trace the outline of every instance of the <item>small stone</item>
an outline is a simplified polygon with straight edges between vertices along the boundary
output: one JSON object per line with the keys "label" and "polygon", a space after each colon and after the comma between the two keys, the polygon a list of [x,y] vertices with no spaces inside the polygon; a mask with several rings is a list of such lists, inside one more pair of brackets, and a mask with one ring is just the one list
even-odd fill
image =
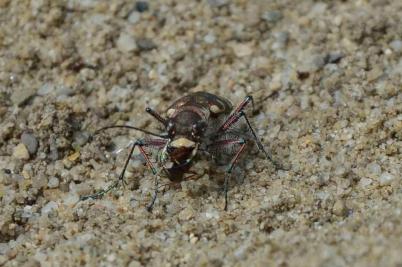
{"label": "small stone", "polygon": [[52,201],[51,201],[46,204],[46,205],[42,207],[41,212],[42,215],[46,215],[53,211],[54,209],[55,211],[58,207],[58,204],[56,202]]}
{"label": "small stone", "polygon": [[199,237],[195,236],[192,232],[189,237],[189,240],[191,244],[195,244],[198,240],[198,238]]}
{"label": "small stone", "polygon": [[137,45],[135,40],[134,37],[126,33],[121,33],[118,39],[116,44],[118,49],[122,52],[126,53],[127,52],[131,52],[136,50],[137,49]]}
{"label": "small stone", "polygon": [[8,263],[8,257],[4,255],[0,255],[0,266],[4,266],[2,265],[5,264],[7,261]]}
{"label": "small stone", "polygon": [[75,193],[69,193],[64,199],[63,201],[65,205],[70,206],[72,206],[76,204],[79,200],[79,196]]}
{"label": "small stone", "polygon": [[135,6],[137,11],[141,13],[149,10],[149,6],[148,2],[144,1],[137,1]]}
{"label": "small stone", "polygon": [[32,206],[28,205],[24,207],[21,215],[21,218],[26,218],[28,219],[32,217],[33,215]]}
{"label": "small stone", "polygon": [[37,174],[32,177],[32,187],[37,189],[41,189],[47,186],[48,181],[46,176],[43,174]]}
{"label": "small stone", "polygon": [[281,12],[273,10],[274,11],[268,11],[262,14],[261,18],[266,21],[271,23],[275,23],[282,19],[282,17],[283,17]]}
{"label": "small stone", "polygon": [[300,65],[298,72],[302,73],[306,73],[313,72],[320,70],[326,63],[326,57],[322,55],[308,55],[310,56],[306,56]]}
{"label": "small stone", "polygon": [[56,91],[56,88],[54,84],[50,83],[44,83],[38,90],[37,94],[40,96],[44,96],[51,93]]}
{"label": "small stone", "polygon": [[87,143],[90,137],[90,134],[88,132],[84,131],[80,131],[78,132],[74,132],[73,135],[74,145],[81,147]]}
{"label": "small stone", "polygon": [[133,24],[136,24],[139,20],[140,22],[141,16],[141,15],[138,11],[134,11],[130,13],[128,17],[128,21]]}
{"label": "small stone", "polygon": [[243,57],[250,56],[253,52],[253,50],[250,44],[244,43],[234,43],[230,46],[232,47],[234,52],[236,56],[240,58]]}
{"label": "small stone", "polygon": [[10,249],[10,247],[8,243],[0,243],[0,255],[3,255],[7,253]]}
{"label": "small stone", "polygon": [[142,267],[143,266],[139,261],[133,260],[129,263],[128,267]]}
{"label": "small stone", "polygon": [[214,34],[206,34],[208,35],[204,36],[204,42],[209,44],[213,44],[216,40],[216,38]]}
{"label": "small stone", "polygon": [[333,208],[333,213],[338,216],[345,216],[347,213],[347,209],[343,200],[337,200],[334,205]]}
{"label": "small stone", "polygon": [[140,51],[149,51],[155,49],[157,47],[155,43],[150,39],[146,38],[138,39],[136,43]]}
{"label": "small stone", "polygon": [[23,143],[19,143],[14,149],[13,153],[13,157],[18,158],[16,159],[27,160],[29,159],[29,153],[27,148]]}
{"label": "small stone", "polygon": [[370,82],[374,81],[381,77],[383,75],[383,71],[379,67],[375,67],[367,73],[367,80]]}
{"label": "small stone", "polygon": [[26,147],[30,155],[31,155],[35,154],[38,148],[38,141],[34,135],[30,133],[26,132],[24,132],[21,136],[21,141]]}
{"label": "small stone", "polygon": [[205,212],[205,217],[208,219],[219,219],[220,215],[219,217],[219,212],[215,209],[213,208],[209,208],[211,209],[207,209],[209,210]]}
{"label": "small stone", "polygon": [[395,178],[395,176],[387,172],[383,172],[380,176],[379,179],[380,185],[384,186],[389,185],[390,185]]}
{"label": "small stone", "polygon": [[51,188],[57,188],[59,185],[59,179],[56,177],[51,177],[48,182],[48,187]]}
{"label": "small stone", "polygon": [[368,164],[366,168],[367,176],[369,176],[371,178],[375,178],[379,177],[379,176],[381,172],[381,166],[375,162],[371,162],[373,163]]}
{"label": "small stone", "polygon": [[0,107],[0,118],[1,118],[7,113],[8,109],[7,107],[1,106]]}
{"label": "small stone", "polygon": [[208,4],[212,7],[221,7],[227,4],[228,4],[229,1],[227,0],[208,0]]}
{"label": "small stone", "polygon": [[11,100],[14,105],[20,106],[22,105],[32,97],[35,95],[36,91],[36,89],[32,87],[29,86],[14,90],[11,96]]}
{"label": "small stone", "polygon": [[372,182],[372,179],[366,178],[362,178],[361,180],[360,178],[359,184],[362,188],[363,186],[363,188],[368,186],[372,184],[373,180]]}
{"label": "small stone", "polygon": [[67,157],[68,160],[72,162],[77,161],[75,160],[79,159],[80,155],[80,152],[78,151],[76,152],[75,152]]}
{"label": "small stone", "polygon": [[402,41],[400,40],[394,40],[389,44],[392,49],[396,52],[402,52]]}
{"label": "small stone", "polygon": [[330,52],[326,55],[325,60],[326,62],[331,64],[335,64],[340,62],[339,61],[344,57],[344,54],[340,52]]}

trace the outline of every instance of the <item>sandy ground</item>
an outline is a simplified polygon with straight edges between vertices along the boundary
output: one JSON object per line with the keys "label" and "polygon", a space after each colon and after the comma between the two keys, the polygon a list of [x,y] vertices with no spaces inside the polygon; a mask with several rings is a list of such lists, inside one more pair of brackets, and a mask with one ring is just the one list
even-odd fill
{"label": "sandy ground", "polygon": [[[402,1],[274,1],[218,0],[186,1],[161,0],[148,2],[76,0],[0,0],[0,266],[378,266],[402,266],[402,192],[401,188],[402,110]],[[100,200],[78,201],[79,197],[109,185],[120,172],[126,151],[115,158],[113,152],[141,134],[115,130],[94,138],[89,138],[95,129],[107,125],[125,123],[157,131],[157,123],[143,111],[147,105],[163,112],[177,97],[193,91],[205,91],[223,96],[238,104],[248,93],[255,97],[257,111],[252,120],[266,147],[288,170],[277,170],[254,149],[242,161],[231,184],[228,211],[223,211],[222,182],[211,164],[200,161],[206,173],[199,180],[182,182],[181,186],[166,188],[157,199],[153,213],[148,213],[144,208],[151,199],[153,180],[149,171],[136,159],[130,165],[127,177],[128,186],[114,191]]]}

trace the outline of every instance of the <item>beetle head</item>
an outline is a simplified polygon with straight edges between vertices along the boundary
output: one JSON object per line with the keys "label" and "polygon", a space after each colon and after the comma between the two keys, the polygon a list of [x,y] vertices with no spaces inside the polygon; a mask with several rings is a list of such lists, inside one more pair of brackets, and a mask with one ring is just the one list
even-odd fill
{"label": "beetle head", "polygon": [[191,140],[183,136],[179,136],[169,142],[166,147],[166,154],[168,157],[171,164],[176,165],[184,165],[188,164],[197,153],[198,147],[198,143]]}

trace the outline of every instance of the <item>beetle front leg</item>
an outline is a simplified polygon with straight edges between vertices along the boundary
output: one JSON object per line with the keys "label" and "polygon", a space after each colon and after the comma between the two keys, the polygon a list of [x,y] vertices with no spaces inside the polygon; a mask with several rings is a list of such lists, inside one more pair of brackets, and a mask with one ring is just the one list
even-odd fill
{"label": "beetle front leg", "polygon": [[139,140],[133,143],[131,147],[130,152],[126,160],[123,168],[121,174],[120,172],[119,178],[106,188],[99,191],[93,194],[79,197],[81,201],[89,199],[97,199],[102,197],[113,189],[117,188],[120,183],[125,183],[124,177],[127,168],[130,161],[135,148],[138,146],[140,151],[152,173],[155,175],[157,172],[144,149],[144,147],[148,146],[152,146],[159,147],[164,146],[167,141],[162,139],[153,139],[145,141]]}
{"label": "beetle front leg", "polygon": [[240,146],[231,160],[228,166],[228,168],[225,175],[224,186],[225,205],[224,209],[226,212],[228,204],[228,199],[229,179],[230,177],[233,169],[238,161],[239,158],[241,154],[244,150],[246,146],[246,142],[247,141],[242,138],[235,138],[231,139],[227,139],[215,141],[215,142],[209,145],[209,148],[214,147],[222,147],[227,146],[240,145]]}

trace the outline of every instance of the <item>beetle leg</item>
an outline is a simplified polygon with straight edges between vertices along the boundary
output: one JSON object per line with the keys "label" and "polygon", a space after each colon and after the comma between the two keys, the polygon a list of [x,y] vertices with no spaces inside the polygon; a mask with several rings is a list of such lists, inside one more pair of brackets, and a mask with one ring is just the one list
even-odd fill
{"label": "beetle leg", "polygon": [[119,178],[106,188],[99,191],[93,194],[80,197],[80,200],[95,199],[103,197],[103,195],[116,188],[117,188],[120,183],[120,182],[124,184],[126,183],[124,179],[125,173],[132,156],[134,149],[138,146],[142,155],[145,159],[148,166],[151,170],[155,176],[157,172],[144,149],[144,147],[151,146],[155,146],[159,147],[160,146],[165,145],[165,140],[159,139],[152,139],[150,140],[145,141],[139,140],[137,141],[132,144],[130,152],[125,162],[124,166],[120,175],[119,174]]}
{"label": "beetle leg", "polygon": [[250,102],[251,102],[254,110],[254,104],[252,96],[247,96],[238,106],[234,111],[219,128],[218,131],[225,131],[228,129],[239,120],[242,115],[241,114],[241,113]]}
{"label": "beetle leg", "polygon": [[248,127],[251,132],[256,143],[260,151],[261,151],[265,154],[266,158],[272,162],[276,169],[284,169],[282,165],[277,162],[273,159],[271,154],[267,152],[255,132],[251,125],[250,121],[249,121],[247,116],[244,111],[245,107],[251,102],[254,109],[254,104],[253,99],[251,96],[247,96],[244,101],[243,100],[235,110],[226,120],[220,127],[217,131],[223,132],[227,131],[231,126],[238,122],[238,120],[242,117],[244,117]]}
{"label": "beetle leg", "polygon": [[262,143],[255,132],[250,123],[246,114],[242,111],[240,112],[243,118],[244,117],[249,129],[250,130],[257,145],[260,151],[262,151],[265,155],[268,160],[274,165],[276,169],[284,169],[282,165],[275,161],[272,157],[271,153],[270,153],[266,150],[265,149]]}
{"label": "beetle leg", "polygon": [[151,201],[147,206],[146,208],[148,212],[152,212],[153,207],[155,203],[159,189],[159,180],[157,175],[155,175],[154,183],[155,185],[154,194]]}
{"label": "beetle leg", "polygon": [[236,153],[231,160],[227,169],[224,182],[224,187],[225,205],[224,210],[227,210],[228,202],[228,196],[229,180],[231,173],[241,154],[244,150],[246,145],[246,141],[242,138],[233,138],[235,139],[230,139],[220,140],[213,143],[209,146],[218,146],[222,147],[223,146],[237,145],[241,145],[240,146]]}
{"label": "beetle leg", "polygon": [[228,194],[229,182],[229,178],[233,169],[239,158],[241,154],[244,150],[246,145],[246,141],[243,139],[238,140],[241,141],[242,141],[240,147],[233,158],[232,159],[230,163],[225,176],[224,185],[224,189],[225,203],[224,210],[227,211],[228,201]]}

